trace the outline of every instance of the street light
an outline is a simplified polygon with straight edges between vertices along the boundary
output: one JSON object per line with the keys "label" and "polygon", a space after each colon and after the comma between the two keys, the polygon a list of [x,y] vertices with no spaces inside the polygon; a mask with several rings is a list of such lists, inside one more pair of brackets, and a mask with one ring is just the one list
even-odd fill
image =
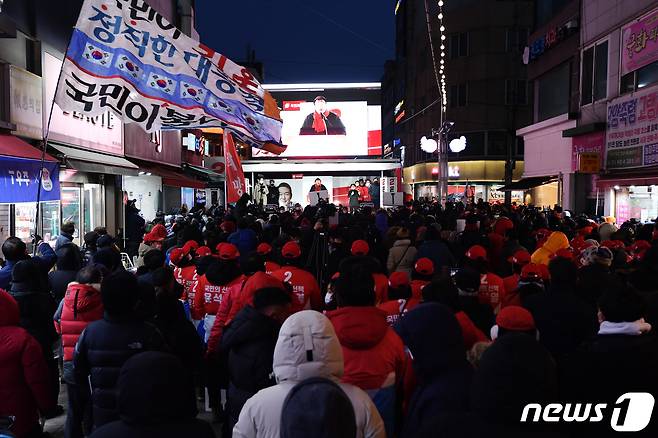
{"label": "street light", "polygon": [[[432,132],[432,137],[436,139],[434,140],[437,145],[437,167],[438,171],[437,182],[437,198],[442,205],[445,205],[447,199],[448,173],[447,136],[454,126],[454,122],[450,121],[443,121],[439,130],[433,129]],[[428,147],[430,142],[426,139],[425,143]],[[421,149],[423,146],[421,138]]]}

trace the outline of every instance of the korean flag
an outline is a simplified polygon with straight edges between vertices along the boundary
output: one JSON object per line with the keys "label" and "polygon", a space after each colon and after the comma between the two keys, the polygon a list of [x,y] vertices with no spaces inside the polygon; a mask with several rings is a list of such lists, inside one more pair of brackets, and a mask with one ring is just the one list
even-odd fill
{"label": "korean flag", "polygon": [[243,118],[246,123],[247,123],[248,127],[249,128],[254,132],[260,132],[261,130],[260,122],[251,115],[248,113],[244,111],[242,111]]}
{"label": "korean flag", "polygon": [[175,90],[176,84],[173,80],[165,76],[154,73],[151,73],[148,78],[147,82],[150,87],[168,94],[172,96]]}
{"label": "korean flag", "polygon": [[115,64],[116,68],[121,71],[132,77],[133,79],[138,80],[142,77],[143,72],[141,68],[137,64],[130,60],[127,56],[121,54],[118,58]]}
{"label": "korean flag", "polygon": [[181,82],[180,93],[180,97],[188,99],[192,99],[198,103],[203,103],[206,93],[204,89],[197,87],[185,82]]}
{"label": "korean flag", "polygon": [[113,57],[113,53],[108,52],[91,44],[87,43],[83,53],[83,57],[90,62],[101,66],[106,67],[110,65]]}
{"label": "korean flag", "polygon": [[221,100],[218,99],[214,97],[211,97],[208,102],[208,106],[212,109],[225,113],[230,114],[234,114],[234,109],[230,106]]}

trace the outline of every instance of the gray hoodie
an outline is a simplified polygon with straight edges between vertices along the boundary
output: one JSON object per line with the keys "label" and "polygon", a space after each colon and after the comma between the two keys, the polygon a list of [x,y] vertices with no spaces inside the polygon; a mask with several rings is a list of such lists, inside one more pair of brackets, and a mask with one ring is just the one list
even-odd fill
{"label": "gray hoodie", "polygon": [[[341,347],[332,325],[328,318],[316,311],[308,310],[294,313],[282,325],[274,352],[273,369],[278,384],[260,391],[246,402],[240,414],[239,419],[233,430],[233,437],[268,438],[279,438],[282,408],[289,391],[298,383],[310,377],[322,377],[330,379],[338,383],[350,400],[354,408],[357,425],[357,438],[385,438],[385,432],[382,420],[370,397],[362,390],[350,384],[340,383],[340,378],[343,374],[343,356]],[[307,361],[307,352],[311,346],[313,361]]]}

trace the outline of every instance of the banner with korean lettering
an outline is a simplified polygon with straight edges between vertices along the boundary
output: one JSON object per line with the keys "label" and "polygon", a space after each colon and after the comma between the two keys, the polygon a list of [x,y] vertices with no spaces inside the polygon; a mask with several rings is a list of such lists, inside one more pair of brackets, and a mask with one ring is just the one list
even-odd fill
{"label": "banner with korean lettering", "polygon": [[630,23],[622,28],[621,67],[621,76],[626,74],[658,60],[658,8],[654,11]]}
{"label": "banner with korean lettering", "polygon": [[[35,160],[4,156],[0,156],[0,203],[11,203],[36,202],[37,198],[37,192],[39,185],[39,172],[41,168],[41,160]],[[59,162],[44,161],[41,189],[41,201],[55,201],[60,199],[59,168]]]}
{"label": "banner with korean lettering", "polygon": [[218,127],[231,129],[239,140],[249,145],[278,153],[286,149],[280,143],[282,125],[276,103],[249,71],[204,45],[184,35],[143,0],[85,0],[70,42],[56,94],[56,102],[63,110],[95,115],[111,110],[126,123],[137,123],[147,132],[191,128]]}
{"label": "banner with korean lettering", "polygon": [[226,163],[225,167],[226,183],[226,194],[228,203],[232,203],[237,202],[246,191],[244,174],[240,160],[236,150],[234,141],[231,132],[225,131],[223,135],[223,139],[224,155]]}
{"label": "banner with korean lettering", "polygon": [[658,165],[658,87],[654,86],[634,93],[617,98],[608,103],[607,110],[606,152],[605,169],[632,168]]}

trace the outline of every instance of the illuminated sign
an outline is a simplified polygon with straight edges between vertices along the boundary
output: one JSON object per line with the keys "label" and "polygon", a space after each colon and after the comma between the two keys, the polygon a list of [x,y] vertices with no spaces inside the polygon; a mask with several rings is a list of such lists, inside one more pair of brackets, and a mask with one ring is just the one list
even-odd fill
{"label": "illuminated sign", "polygon": [[402,2],[402,0],[397,0],[397,2],[395,8],[395,15],[397,15],[397,14]]}
{"label": "illuminated sign", "polygon": [[[459,166],[454,165],[456,166],[448,166],[448,177],[451,178],[459,178],[460,176],[460,170]],[[432,175],[438,175],[438,167],[433,167],[431,171]]]}
{"label": "illuminated sign", "polygon": [[405,112],[403,109],[395,118],[395,123],[399,123],[404,117],[405,116]]}
{"label": "illuminated sign", "polygon": [[404,100],[401,100],[396,106],[394,110],[394,115],[397,115],[400,111],[401,110],[403,105],[404,105]]}
{"label": "illuminated sign", "polygon": [[579,26],[577,18],[573,18],[562,25],[552,27],[543,35],[542,35],[530,43],[530,55],[529,57],[531,61],[541,56],[544,52],[560,43],[561,42],[578,31]]}

